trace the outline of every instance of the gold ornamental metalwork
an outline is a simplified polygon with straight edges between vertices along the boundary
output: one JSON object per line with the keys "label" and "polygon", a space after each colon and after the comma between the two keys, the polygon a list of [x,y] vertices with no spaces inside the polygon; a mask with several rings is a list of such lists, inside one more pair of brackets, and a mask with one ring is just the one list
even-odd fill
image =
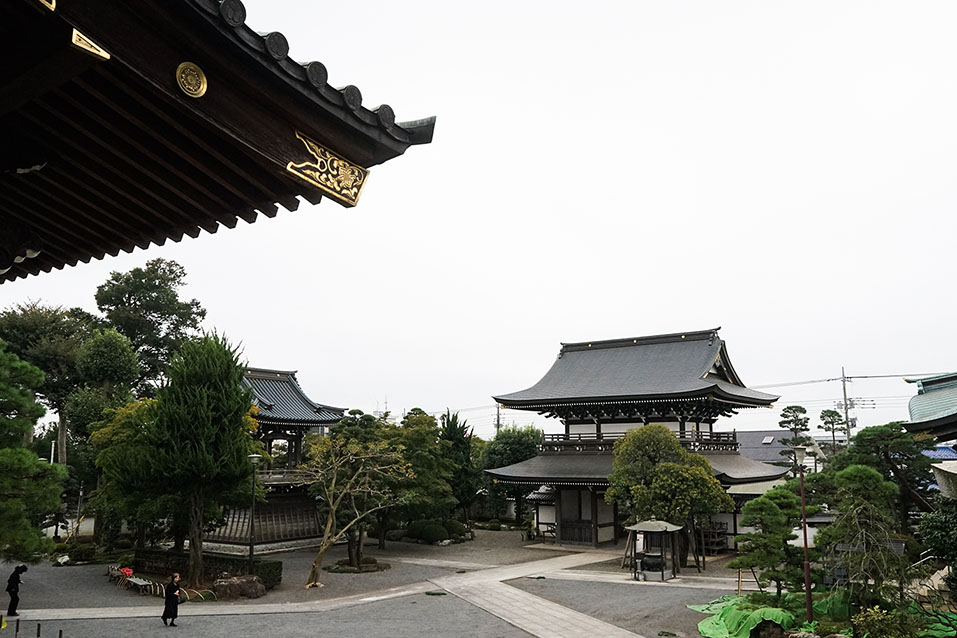
{"label": "gold ornamental metalwork", "polygon": [[327,193],[331,198],[346,206],[355,206],[368,175],[369,171],[344,159],[297,131],[296,135],[304,144],[315,160],[299,163],[289,162],[286,167],[287,171]]}
{"label": "gold ornamental metalwork", "polygon": [[74,28],[72,31],[71,44],[77,47],[83,51],[101,59],[109,60],[111,56],[107,51],[98,45]]}
{"label": "gold ornamental metalwork", "polygon": [[181,90],[187,95],[194,98],[199,98],[204,95],[208,87],[206,75],[198,65],[188,61],[180,64],[176,70],[176,77],[177,83]]}
{"label": "gold ornamental metalwork", "polygon": [[51,11],[56,11],[56,0],[38,0],[39,4],[40,4]]}

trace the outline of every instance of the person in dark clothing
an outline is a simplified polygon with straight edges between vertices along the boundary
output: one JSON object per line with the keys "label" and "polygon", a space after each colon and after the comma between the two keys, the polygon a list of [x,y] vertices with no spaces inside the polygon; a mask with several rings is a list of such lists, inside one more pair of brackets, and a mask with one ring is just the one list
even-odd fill
{"label": "person in dark clothing", "polygon": [[29,570],[26,565],[18,565],[8,579],[6,590],[9,594],[11,599],[8,607],[7,616],[18,616],[17,609],[19,601],[19,586],[23,581],[21,575]]}
{"label": "person in dark clothing", "polygon": [[162,617],[164,625],[173,626],[177,626],[175,622],[178,615],[178,606],[180,602],[180,588],[178,584],[180,577],[180,573],[173,573],[170,581],[165,588],[165,605]]}

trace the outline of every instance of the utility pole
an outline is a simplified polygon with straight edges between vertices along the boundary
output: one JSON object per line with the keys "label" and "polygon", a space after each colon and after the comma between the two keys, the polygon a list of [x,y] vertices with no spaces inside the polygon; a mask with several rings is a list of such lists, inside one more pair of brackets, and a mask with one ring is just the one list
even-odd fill
{"label": "utility pole", "polygon": [[841,377],[843,396],[843,408],[845,419],[845,424],[847,436],[847,445],[850,446],[851,432],[851,423],[849,419],[849,405],[846,388],[847,378],[845,372],[844,366],[842,366],[842,373]]}
{"label": "utility pole", "polygon": [[497,435],[499,431],[501,426],[500,415],[500,404],[496,404],[496,420],[495,425],[496,433]]}

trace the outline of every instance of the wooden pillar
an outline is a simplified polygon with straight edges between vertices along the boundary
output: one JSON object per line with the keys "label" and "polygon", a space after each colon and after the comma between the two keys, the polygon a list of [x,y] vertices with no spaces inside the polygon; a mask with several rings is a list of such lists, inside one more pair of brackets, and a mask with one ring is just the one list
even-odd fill
{"label": "wooden pillar", "polygon": [[555,533],[556,543],[562,543],[562,492],[561,488],[556,486],[555,491]]}
{"label": "wooden pillar", "polygon": [[593,487],[589,487],[590,498],[593,540],[593,545],[596,549],[599,544],[598,531],[599,533],[598,520],[598,509],[597,494]]}
{"label": "wooden pillar", "polygon": [[595,417],[595,422],[596,438],[600,440],[602,437],[601,423],[600,418]]}
{"label": "wooden pillar", "polygon": [[613,503],[613,532],[614,544],[617,545],[619,538],[619,520],[617,502]]}
{"label": "wooden pillar", "polygon": [[738,544],[737,540],[738,532],[738,515],[741,508],[736,500],[734,511],[732,512],[733,532],[733,545],[735,550],[738,550]]}

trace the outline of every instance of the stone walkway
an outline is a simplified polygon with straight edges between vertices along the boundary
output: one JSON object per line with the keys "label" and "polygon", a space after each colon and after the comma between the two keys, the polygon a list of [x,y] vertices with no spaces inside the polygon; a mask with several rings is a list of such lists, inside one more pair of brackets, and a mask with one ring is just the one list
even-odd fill
{"label": "stone walkway", "polygon": [[430,579],[439,587],[539,638],[577,638],[588,635],[601,636],[609,638],[643,638],[636,634],[507,585],[501,582],[544,572],[554,573],[592,563],[608,560],[617,556],[598,552],[585,552],[513,565],[501,566],[473,572]]}
{"label": "stone walkway", "polygon": [[[652,586],[673,591],[677,588],[722,589],[726,591],[735,586],[726,579],[695,576],[677,579],[665,584],[636,582],[627,574],[592,571],[577,568],[620,558],[617,553],[592,550],[505,565],[428,558],[424,556],[390,556],[389,561],[458,570],[464,572],[433,577],[380,590],[328,599],[299,602],[210,604],[182,607],[180,613],[185,618],[240,616],[249,618],[263,614],[304,614],[345,609],[382,601],[396,600],[441,589],[534,637],[570,638],[585,635],[596,635],[611,638],[643,638],[638,634],[505,583],[517,579],[542,577],[557,581],[575,581]],[[148,618],[157,616],[158,606],[155,600],[146,605],[23,610],[30,622],[75,620],[79,621]]]}

